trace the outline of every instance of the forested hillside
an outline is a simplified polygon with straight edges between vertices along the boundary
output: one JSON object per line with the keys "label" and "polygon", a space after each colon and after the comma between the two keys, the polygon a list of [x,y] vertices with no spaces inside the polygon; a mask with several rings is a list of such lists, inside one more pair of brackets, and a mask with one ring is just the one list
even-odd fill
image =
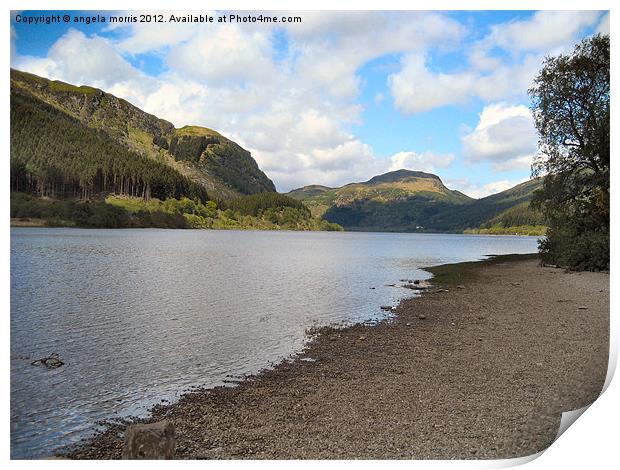
{"label": "forested hillside", "polygon": [[205,189],[169,166],[133,152],[110,138],[103,131],[86,127],[79,121],[56,108],[27,95],[15,93],[11,95],[10,127],[11,191],[20,191],[53,198],[91,198],[105,192],[146,198],[156,197],[161,199],[183,197],[198,198],[204,201],[209,198]]}
{"label": "forested hillside", "polygon": [[540,180],[532,180],[500,193],[477,200],[471,198],[459,192],[447,188],[436,175],[408,170],[400,170],[373,177],[368,182],[350,184],[337,188],[314,185],[290,191],[289,195],[303,202],[312,210],[313,214],[322,216],[325,220],[337,223],[349,230],[421,232],[462,232],[466,230],[488,229],[495,228],[493,233],[515,233],[513,223],[522,226],[528,226],[527,232],[543,233],[545,229],[541,214],[528,206],[534,191],[540,187]]}
{"label": "forested hillside", "polygon": [[[62,119],[66,129],[68,116],[70,124],[79,125],[80,131],[72,130],[70,135],[74,138],[76,133],[85,134],[83,127],[97,132],[88,135],[98,135],[99,147],[85,146],[81,152],[81,160],[87,160],[92,164],[101,157],[96,154],[102,145],[110,146],[117,155],[122,147],[134,159],[136,155],[158,163],[158,168],[168,167],[204,189],[212,198],[221,201],[244,195],[275,191],[275,186],[261,170],[248,151],[229,139],[210,129],[197,126],[187,126],[177,129],[169,122],[147,113],[125,101],[98,89],[86,86],[76,86],[62,82],[49,80],[16,70],[11,70],[11,101],[21,108],[15,115],[22,123],[25,118],[34,121],[29,125],[37,127],[39,119],[49,120],[50,109],[56,112],[54,116]],[[127,182],[117,181],[117,185],[123,184],[123,192],[138,194],[148,190],[145,182],[130,182],[131,190],[125,188]],[[31,144],[16,141],[28,135],[23,132],[11,137],[16,146],[23,148]],[[55,144],[55,150],[62,150],[62,139]],[[37,108],[44,108],[47,118],[37,112]],[[42,122],[48,129],[54,125]],[[80,134],[80,143],[85,139]],[[88,181],[83,181],[84,185],[88,186]],[[106,180],[107,187],[107,175],[102,175]]]}

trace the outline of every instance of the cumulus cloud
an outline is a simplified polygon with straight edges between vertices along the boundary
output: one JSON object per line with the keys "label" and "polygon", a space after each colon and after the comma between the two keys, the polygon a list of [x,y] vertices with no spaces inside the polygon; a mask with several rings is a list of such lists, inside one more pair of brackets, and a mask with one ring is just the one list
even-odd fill
{"label": "cumulus cloud", "polygon": [[503,171],[517,169],[526,169],[530,167],[533,156],[537,148],[537,135],[532,116],[530,111],[526,106],[520,105],[514,106],[503,103],[496,103],[484,107],[479,116],[479,122],[474,130],[462,136],[461,140],[465,161],[471,163],[490,162],[494,171]]}
{"label": "cumulus cloud", "polygon": [[141,73],[124,60],[111,43],[107,40],[99,36],[87,37],[83,32],[71,29],[54,43],[45,58],[40,58],[25,56],[15,58],[15,66],[52,79],[61,79],[72,83],[87,84],[108,88],[116,84],[140,77]]}
{"label": "cumulus cloud", "polygon": [[[195,36],[204,25],[197,23],[177,23],[167,22],[164,27],[162,23],[148,22],[138,23],[123,22],[119,23],[110,23],[105,31],[115,31],[127,34],[117,41],[117,45],[120,51],[133,55],[149,52],[162,52]],[[183,16],[188,14],[188,12],[162,11],[158,11],[158,14],[162,14],[167,19],[171,15]],[[135,15],[135,12],[118,12],[118,17],[126,17]],[[213,14],[213,12],[204,12],[202,11],[198,14]]]}
{"label": "cumulus cloud", "polygon": [[402,69],[398,73],[390,75],[388,79],[389,87],[397,107],[406,113],[419,113],[450,104],[458,104],[463,102],[468,98],[475,83],[476,77],[470,73],[453,74],[433,73],[426,67],[424,55],[412,54],[405,57],[402,61]]}
{"label": "cumulus cloud", "polygon": [[523,97],[540,68],[545,55],[566,52],[576,43],[580,32],[600,22],[599,29],[605,30],[605,19],[601,19],[601,11],[542,11],[525,20],[509,22],[492,26],[490,33],[470,46],[467,54],[468,66],[448,72],[433,71],[429,66],[428,58],[421,54],[409,54],[402,57],[400,70],[388,77],[388,85],[397,108],[405,114],[414,114],[449,105],[459,105],[476,98],[487,102]]}
{"label": "cumulus cloud", "polygon": [[434,173],[440,169],[450,167],[455,160],[455,156],[451,153],[445,154],[438,154],[431,152],[415,153],[417,152],[399,152],[391,156],[389,171],[392,171],[400,169],[407,169],[423,171]]}
{"label": "cumulus cloud", "polygon": [[578,33],[585,28],[593,25],[599,20],[601,13],[597,11],[538,11],[532,17],[525,20],[515,21],[493,26],[490,35],[483,41],[488,43],[489,47],[499,47],[511,51],[549,51],[559,47],[563,48],[575,42]]}
{"label": "cumulus cloud", "polygon": [[513,180],[504,179],[484,184],[478,184],[474,183],[468,178],[461,178],[457,179],[449,179],[445,181],[446,186],[451,189],[457,190],[473,198],[478,199],[509,189],[523,182],[527,181],[527,179]]}
{"label": "cumulus cloud", "polygon": [[425,57],[418,55],[410,55],[403,58],[401,62],[402,67],[400,71],[389,76],[388,81],[389,88],[397,108],[406,114],[420,113],[444,106],[464,104],[473,98],[477,98],[487,101],[523,96],[540,68],[542,61],[542,56],[527,55],[518,65],[498,65],[491,59],[480,57],[475,60],[487,63],[478,65],[491,69],[486,71],[465,70],[451,73],[433,72],[427,65]]}
{"label": "cumulus cloud", "polygon": [[234,25],[223,25],[213,30],[207,29],[184,43],[174,46],[168,54],[166,59],[169,66],[173,71],[182,71],[185,78],[210,84],[255,82],[260,83],[271,79],[276,73],[272,58],[273,53],[270,35],[268,30],[251,32],[243,31]]}

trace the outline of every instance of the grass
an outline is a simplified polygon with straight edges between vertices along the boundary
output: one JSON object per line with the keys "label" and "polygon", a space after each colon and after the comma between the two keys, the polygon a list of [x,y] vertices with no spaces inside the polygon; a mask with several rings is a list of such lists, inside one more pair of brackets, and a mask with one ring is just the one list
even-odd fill
{"label": "grass", "polygon": [[50,91],[55,92],[69,92],[85,94],[92,94],[96,93],[101,90],[88,86],[76,86],[59,81],[51,81],[49,84]]}
{"label": "grass", "polygon": [[469,229],[464,230],[463,233],[470,234],[479,234],[502,235],[540,236],[546,235],[547,227],[543,225],[525,225],[504,227],[500,225],[496,225],[487,228]]}
{"label": "grass", "polygon": [[174,131],[177,136],[193,136],[197,137],[210,136],[220,136],[219,133],[211,129],[205,127],[195,126],[185,126]]}
{"label": "grass", "polygon": [[153,139],[152,135],[140,129],[128,125],[128,132],[130,140],[141,150],[147,153],[147,155],[154,157],[159,156],[159,152],[154,150]]}
{"label": "grass", "polygon": [[533,254],[519,254],[495,255],[485,260],[479,261],[456,263],[422,268],[434,275],[433,282],[442,286],[455,286],[476,279],[485,266],[509,262],[540,259],[538,252]]}

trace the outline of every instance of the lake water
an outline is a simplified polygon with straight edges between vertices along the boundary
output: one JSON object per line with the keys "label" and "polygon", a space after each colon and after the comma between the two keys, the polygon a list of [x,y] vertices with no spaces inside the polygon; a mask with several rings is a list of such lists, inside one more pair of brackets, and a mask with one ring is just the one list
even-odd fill
{"label": "lake water", "polygon": [[[419,269],[425,266],[481,259],[490,254],[528,253],[537,251],[536,237],[374,233],[157,230],[96,230],[53,228],[11,228],[11,457],[31,458],[49,455],[54,448],[72,443],[92,433],[96,420],[143,414],[162,399],[174,401],[182,391],[194,386],[217,386],[233,378],[257,372],[303,349],[308,327],[340,323],[375,321],[386,317],[380,305],[396,305],[401,298],[413,295],[411,290],[386,286],[404,279],[428,279],[431,275]],[[52,371],[31,362],[57,352],[66,365]]]}

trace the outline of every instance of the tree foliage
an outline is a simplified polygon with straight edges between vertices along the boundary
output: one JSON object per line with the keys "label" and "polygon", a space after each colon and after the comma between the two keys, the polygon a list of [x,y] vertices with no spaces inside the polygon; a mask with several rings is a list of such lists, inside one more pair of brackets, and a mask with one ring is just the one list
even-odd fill
{"label": "tree foliage", "polygon": [[291,208],[296,209],[306,217],[310,217],[310,211],[302,202],[285,195],[274,192],[265,193],[243,196],[235,199],[227,203],[227,208],[245,215],[258,216],[268,209],[273,209],[280,210],[284,208]]}
{"label": "tree foliage", "polygon": [[58,198],[68,197],[88,199],[107,192],[145,198],[190,197],[206,201],[208,197],[203,187],[191,181],[171,167],[129,150],[111,139],[102,131],[86,127],[76,119],[49,105],[24,94],[11,93],[11,190]]}
{"label": "tree foliage", "polygon": [[596,35],[580,42],[571,54],[547,58],[529,93],[532,98],[532,107],[539,136],[539,152],[532,167],[533,175],[545,175],[544,185],[534,198],[534,204],[543,211],[549,225],[548,235],[540,244],[541,253],[545,261],[577,269],[609,269],[609,172],[610,156],[609,135],[610,113],[610,71],[609,36]]}

